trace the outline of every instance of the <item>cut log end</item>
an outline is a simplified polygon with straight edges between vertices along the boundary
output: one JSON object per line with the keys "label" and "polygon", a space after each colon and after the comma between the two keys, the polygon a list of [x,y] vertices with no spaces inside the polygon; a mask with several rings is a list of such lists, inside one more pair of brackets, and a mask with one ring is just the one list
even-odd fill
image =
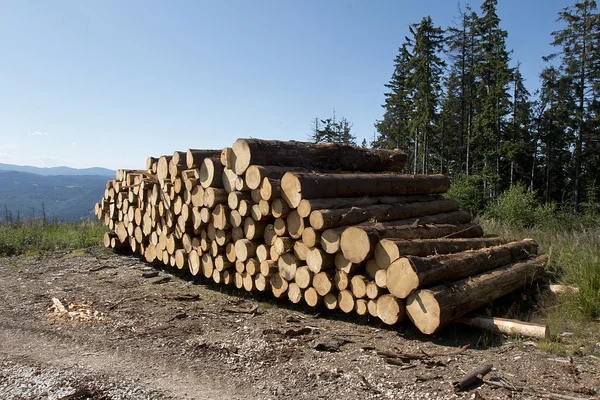
{"label": "cut log end", "polygon": [[425,334],[433,334],[440,326],[442,322],[440,318],[440,309],[439,304],[433,293],[429,290],[420,290],[413,294],[407,301],[406,308],[410,319],[421,332]]}
{"label": "cut log end", "polygon": [[340,239],[340,246],[345,258],[354,263],[362,263],[371,253],[373,248],[373,244],[368,234],[362,229],[354,227],[350,227],[343,232]]}
{"label": "cut log end", "polygon": [[299,180],[296,176],[291,173],[287,173],[281,178],[282,197],[288,204],[292,208],[297,208],[300,203],[302,199],[301,190],[301,185]]}
{"label": "cut log end", "polygon": [[419,278],[408,258],[400,258],[392,263],[387,269],[386,274],[386,285],[391,294],[402,299],[407,297],[412,292],[418,288],[419,284]]}
{"label": "cut log end", "polygon": [[389,325],[393,325],[405,319],[406,317],[406,311],[405,306],[403,301],[397,298],[390,294],[385,294],[387,295],[380,296],[377,302],[377,315],[385,324]]}

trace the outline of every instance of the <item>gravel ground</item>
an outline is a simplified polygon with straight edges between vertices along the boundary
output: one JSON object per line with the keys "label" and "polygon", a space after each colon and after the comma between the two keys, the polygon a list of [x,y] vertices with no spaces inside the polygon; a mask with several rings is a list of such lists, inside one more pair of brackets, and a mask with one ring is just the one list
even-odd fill
{"label": "gravel ground", "polygon": [[48,366],[33,366],[11,361],[5,361],[0,364],[0,398],[7,400],[11,399],[44,400],[71,400],[82,399],[105,400],[142,400],[161,399],[166,398],[160,393],[153,390],[148,390],[133,380],[123,379],[117,382],[105,376],[93,376],[76,371]]}

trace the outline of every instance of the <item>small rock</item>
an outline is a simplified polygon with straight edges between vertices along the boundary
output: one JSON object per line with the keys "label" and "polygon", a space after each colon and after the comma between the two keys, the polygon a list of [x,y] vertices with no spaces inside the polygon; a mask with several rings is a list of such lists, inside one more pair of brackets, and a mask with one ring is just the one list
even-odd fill
{"label": "small rock", "polygon": [[528,347],[537,347],[537,344],[535,342],[531,341],[527,341],[523,343],[523,346]]}
{"label": "small rock", "polygon": [[570,337],[574,334],[571,332],[564,332],[560,334],[560,337]]}

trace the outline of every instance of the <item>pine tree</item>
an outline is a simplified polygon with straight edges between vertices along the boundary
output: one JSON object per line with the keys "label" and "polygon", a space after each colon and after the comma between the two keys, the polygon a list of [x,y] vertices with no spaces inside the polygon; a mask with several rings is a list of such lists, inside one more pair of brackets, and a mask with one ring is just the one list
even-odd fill
{"label": "pine tree", "polygon": [[[469,152],[469,140],[472,127],[474,84],[473,70],[474,64],[474,22],[477,18],[476,14],[467,5],[464,10],[459,9],[459,17],[460,23],[458,27],[448,27],[446,41],[447,47],[447,57],[450,63],[449,74],[445,82],[445,91],[446,95],[442,107],[446,132],[457,132],[457,138],[456,153],[452,157],[457,165],[457,172],[470,173],[466,157]],[[446,135],[447,140],[444,142],[451,142],[453,137]]]}
{"label": "pine tree", "polygon": [[424,18],[419,24],[410,25],[410,31],[413,37],[414,44],[411,58],[408,63],[410,71],[408,79],[408,85],[413,91],[413,101],[414,107],[409,127],[415,139],[415,143],[421,142],[420,154],[417,146],[415,146],[415,161],[420,156],[420,166],[415,162],[415,172],[429,173],[429,158],[432,151],[431,146],[434,142],[437,129],[436,124],[439,101],[442,92],[441,83],[445,62],[439,57],[443,47],[444,38],[442,29],[433,25],[433,20],[429,16]]}
{"label": "pine tree", "polygon": [[491,197],[499,192],[501,145],[503,140],[505,116],[509,113],[509,84],[511,80],[511,71],[509,67],[509,54],[506,49],[505,41],[508,33],[500,27],[500,20],[496,13],[497,0],[485,0],[481,6],[482,14],[475,22],[477,30],[476,59],[474,70],[476,78],[478,107],[475,122],[475,134],[474,140],[481,158],[478,168],[486,178],[485,182]]}
{"label": "pine tree", "polygon": [[[398,54],[394,60],[394,71],[390,80],[385,86],[388,91],[384,94],[385,98],[385,102],[382,106],[385,110],[383,119],[374,123],[379,137],[373,141],[373,147],[378,148],[400,148],[404,150],[409,150],[412,146],[412,142],[408,125],[411,117],[413,108],[412,101],[412,90],[408,87],[409,64],[411,57],[407,41],[398,49]],[[409,158],[413,154],[409,152]]]}
{"label": "pine tree", "polygon": [[315,143],[341,143],[353,145],[356,145],[356,138],[351,132],[352,125],[345,117],[338,121],[336,120],[335,109],[332,117],[324,120],[322,120],[315,118],[312,124],[311,129],[312,132],[308,139]]}
{"label": "pine tree", "polygon": [[576,212],[582,199],[582,190],[584,183],[582,177],[582,171],[586,171],[589,178],[594,180],[600,172],[598,168],[598,154],[599,146],[597,129],[599,125],[598,106],[600,90],[600,19],[595,0],[580,0],[570,7],[564,8],[559,14],[558,22],[565,23],[565,28],[552,33],[553,39],[552,45],[561,48],[561,52],[553,54],[545,59],[560,58],[560,73],[568,80],[571,94],[576,102],[571,113],[572,127],[575,132],[575,142],[573,152],[573,204]]}

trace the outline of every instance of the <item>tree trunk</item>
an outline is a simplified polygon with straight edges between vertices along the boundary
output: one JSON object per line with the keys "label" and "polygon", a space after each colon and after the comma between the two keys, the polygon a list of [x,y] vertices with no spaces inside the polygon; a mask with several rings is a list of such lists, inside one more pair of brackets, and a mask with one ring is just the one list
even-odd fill
{"label": "tree trunk", "polygon": [[404,175],[382,174],[330,174],[286,173],[281,181],[282,196],[292,208],[296,208],[302,199],[342,197],[385,196],[439,194],[444,193],[448,190],[451,181],[444,175]]}
{"label": "tree trunk", "polygon": [[410,256],[418,256],[423,257],[441,254],[447,254],[479,249],[502,244],[503,240],[498,237],[483,237],[480,238],[446,239],[448,238],[430,239],[404,240],[400,239],[382,239],[376,246],[374,255],[376,261],[380,268],[387,269],[391,263],[401,257]]}
{"label": "tree trunk", "polygon": [[317,210],[313,211],[310,216],[310,224],[313,229],[318,230],[324,230],[334,227],[354,225],[370,220],[383,221],[389,221],[433,214],[443,213],[455,211],[459,209],[458,203],[454,200],[439,200],[406,204],[384,205],[374,205],[363,207],[355,207],[343,209]]}
{"label": "tree trunk", "polygon": [[385,324],[389,325],[393,325],[405,319],[406,319],[406,307],[404,301],[396,298],[390,294],[386,294],[377,298],[377,315]]}
{"label": "tree trunk", "polygon": [[387,205],[399,205],[408,204],[416,202],[425,202],[443,199],[442,195],[425,195],[421,196],[384,196],[380,197],[376,196],[364,197],[342,198],[308,199],[301,200],[296,210],[302,218],[309,217],[312,211],[327,209],[343,209],[355,207],[364,207],[378,204]]}
{"label": "tree trunk", "polygon": [[274,165],[290,167],[301,167],[307,169],[317,169],[374,172],[393,171],[401,171],[406,161],[406,154],[398,150],[365,149],[358,147],[337,143],[317,144],[301,142],[252,139],[238,139],[232,146],[235,157],[235,164],[233,168],[237,175],[242,175],[250,165]]}
{"label": "tree trunk", "polygon": [[397,259],[387,269],[387,287],[391,294],[399,298],[406,298],[416,289],[434,285],[446,281],[451,281],[464,278],[527,258],[532,255],[537,254],[537,243],[530,239],[520,241],[478,250],[467,251],[451,254],[426,257],[409,256]]}
{"label": "tree trunk", "polygon": [[188,149],[186,153],[180,152],[182,157],[176,158],[176,164],[185,164],[188,169],[200,168],[203,160],[210,157],[216,157],[220,161],[222,150],[204,150]]}
{"label": "tree trunk", "polygon": [[543,255],[536,258],[532,257],[524,261],[511,264],[455,282],[450,285],[442,285],[429,289],[419,290],[408,297],[406,306],[408,316],[421,332],[425,334],[431,334],[445,324],[459,317],[515,290],[539,277],[544,271],[544,266],[547,261],[547,256]]}
{"label": "tree trunk", "polygon": [[453,212],[436,214],[412,218],[393,221],[388,221],[385,223],[366,223],[347,228],[343,232],[340,239],[340,247],[346,258],[353,263],[361,263],[373,254],[377,240],[396,228],[410,226],[416,227],[420,225],[433,224],[463,224],[471,221],[471,215],[465,211],[455,211]]}
{"label": "tree trunk", "polygon": [[526,337],[532,337],[540,339],[548,339],[550,336],[550,332],[547,325],[542,325],[509,319],[484,317],[482,316],[477,316],[473,317],[461,317],[455,320],[456,322],[479,328],[485,329],[490,331],[507,335],[518,335]]}

